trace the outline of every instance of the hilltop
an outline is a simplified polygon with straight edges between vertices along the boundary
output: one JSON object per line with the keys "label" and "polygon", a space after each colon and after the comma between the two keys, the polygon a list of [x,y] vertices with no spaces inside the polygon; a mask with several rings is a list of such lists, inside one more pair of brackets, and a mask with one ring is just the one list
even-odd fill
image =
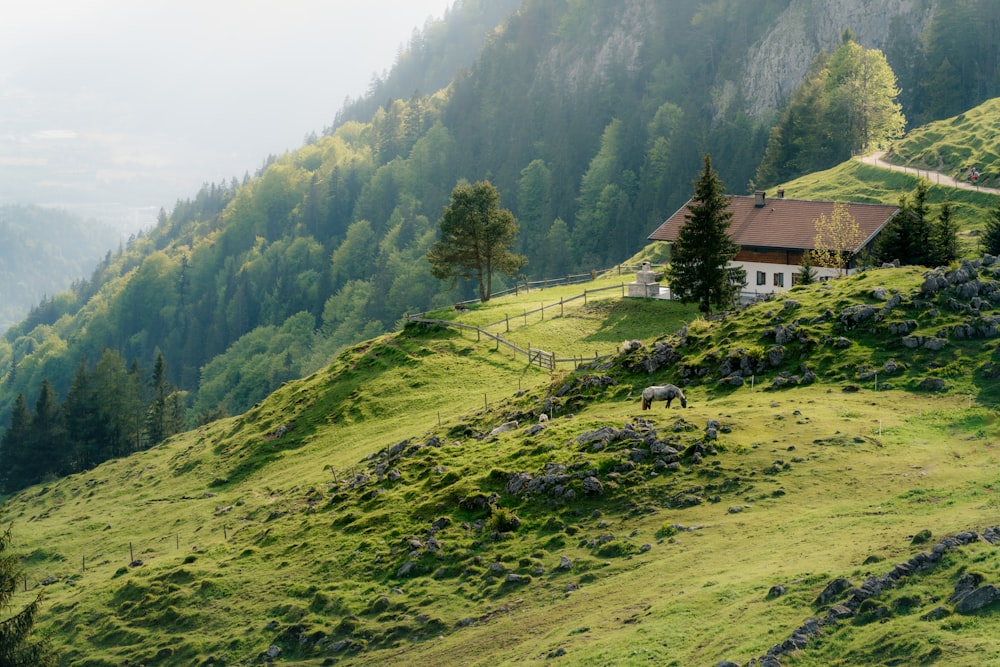
{"label": "hilltop", "polygon": [[[883,269],[816,286],[794,288],[785,296],[706,322],[675,302],[600,298],[514,327],[504,334],[596,348],[598,360],[548,373],[466,332],[414,325],[350,348],[320,372],[286,384],[246,413],[176,437],[161,446],[25,492],[4,502],[0,521],[14,523],[17,546],[25,555],[31,589],[46,586],[44,625],[73,665],[168,664],[511,664],[529,662],[580,664],[742,664],[786,643],[780,664],[981,664],[1000,658],[995,606],[968,613],[956,594],[1000,584],[1000,552],[994,545],[998,382],[997,317],[999,265],[988,258],[943,270]],[[683,385],[690,407],[641,411],[637,394],[654,381]],[[571,293],[540,292],[500,298],[490,308],[517,314]],[[481,323],[498,319],[473,310],[440,312],[439,318]]]}

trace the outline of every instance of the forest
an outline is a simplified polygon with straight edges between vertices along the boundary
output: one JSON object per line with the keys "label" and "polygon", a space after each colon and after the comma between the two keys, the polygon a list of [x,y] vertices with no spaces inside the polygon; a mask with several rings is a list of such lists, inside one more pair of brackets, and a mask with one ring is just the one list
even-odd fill
{"label": "forest", "polygon": [[[792,3],[788,0],[620,2],[527,0],[500,17],[497,3],[457,2],[443,23],[424,26],[387,78],[374,80],[367,97],[347,102],[330,127],[294,152],[270,157],[252,177],[209,185],[161,215],[157,225],[106,256],[87,279],[42,302],[0,339],[0,420],[11,426],[38,418],[40,396],[52,392],[42,405],[68,403],[75,377],[96,374],[105,355],[116,355],[124,368],[160,368],[187,426],[246,410],[282,383],[317,370],[341,347],[395,328],[401,316],[471,297],[476,285],[462,280],[453,288],[435,278],[425,257],[438,235],[438,222],[456,183],[490,181],[520,225],[514,250],[528,258],[520,280],[609,268],[644,247],[648,233],[686,201],[706,153],[731,193],[751,189],[766,153],[776,154],[775,141],[815,143],[808,126],[783,121],[778,111],[754,118],[738,101],[719,105],[720,92],[739,79],[743,57]],[[900,116],[910,125],[953,114],[998,94],[997,8],[988,0],[959,0],[943,8],[927,0],[927,8],[938,7],[920,35],[900,30],[885,35],[884,61],[895,75]],[[855,147],[837,147],[799,162],[780,161],[782,179],[836,164]],[[156,441],[147,432],[149,399],[134,413],[133,446],[144,447]],[[811,94],[790,98],[814,110],[829,100],[817,85]],[[820,53],[811,72],[842,61]],[[92,459],[74,455],[68,467],[86,467]],[[479,42],[454,44],[457,33]]]}
{"label": "forest", "polygon": [[74,282],[89,274],[106,251],[118,244],[118,234],[110,227],[92,219],[85,221],[65,211],[37,206],[7,205],[0,207],[0,333],[22,320],[32,307],[37,307],[72,286]]}

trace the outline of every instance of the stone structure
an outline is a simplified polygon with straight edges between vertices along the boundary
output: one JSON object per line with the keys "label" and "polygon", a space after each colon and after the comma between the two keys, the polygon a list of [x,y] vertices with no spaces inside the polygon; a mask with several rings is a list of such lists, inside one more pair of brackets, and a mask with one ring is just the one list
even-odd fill
{"label": "stone structure", "polygon": [[[655,272],[652,269],[650,262],[643,262],[641,269],[636,272],[636,280],[628,284],[628,288],[627,297],[661,298],[661,287],[656,278]],[[668,298],[665,293],[662,298]]]}

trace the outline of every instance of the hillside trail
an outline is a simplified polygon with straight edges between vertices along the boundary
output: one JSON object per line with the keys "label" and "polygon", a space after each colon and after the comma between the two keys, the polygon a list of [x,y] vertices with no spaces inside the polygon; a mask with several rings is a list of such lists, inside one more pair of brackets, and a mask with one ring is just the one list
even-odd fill
{"label": "hillside trail", "polygon": [[861,162],[886,169],[898,171],[919,176],[937,184],[963,189],[972,190],[1000,195],[1000,188],[982,186],[965,181],[961,181],[941,172],[902,166],[893,164],[882,159],[886,151],[878,151],[868,155],[854,158]]}

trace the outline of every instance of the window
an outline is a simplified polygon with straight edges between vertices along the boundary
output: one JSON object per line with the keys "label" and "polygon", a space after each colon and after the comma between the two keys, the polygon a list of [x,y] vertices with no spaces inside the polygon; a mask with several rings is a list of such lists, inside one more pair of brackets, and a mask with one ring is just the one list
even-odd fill
{"label": "window", "polygon": [[793,287],[801,283],[801,274],[797,272],[792,274],[792,285]]}
{"label": "window", "polygon": [[784,274],[780,272],[773,274],[773,282],[774,286],[779,287],[784,287]]}
{"label": "window", "polygon": [[756,271],[756,285],[766,285],[766,276],[765,272],[761,271]]}

